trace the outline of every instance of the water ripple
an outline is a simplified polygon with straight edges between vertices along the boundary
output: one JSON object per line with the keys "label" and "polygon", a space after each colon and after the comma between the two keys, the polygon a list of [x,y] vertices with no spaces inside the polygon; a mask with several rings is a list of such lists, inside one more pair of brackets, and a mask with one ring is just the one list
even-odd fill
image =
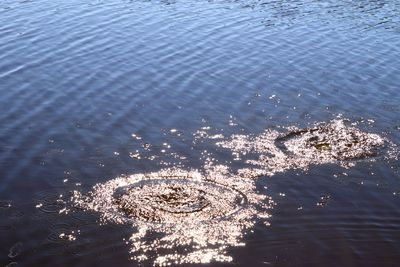
{"label": "water ripple", "polygon": [[[241,240],[245,230],[251,228],[255,223],[254,218],[265,219],[269,217],[267,210],[273,206],[273,201],[254,192],[254,185],[251,179],[242,179],[231,175],[219,167],[217,172],[215,167],[205,176],[196,171],[188,172],[177,169],[168,169],[156,173],[140,174],[113,179],[103,184],[99,184],[86,196],[76,192],[73,201],[78,207],[99,212],[103,220],[123,224],[129,223],[134,226],[137,230],[129,239],[133,259],[137,261],[153,260],[155,265],[166,265],[172,263],[204,263],[212,261],[232,261],[232,257],[227,254],[227,247],[242,246]],[[155,233],[162,234],[160,239]]]}

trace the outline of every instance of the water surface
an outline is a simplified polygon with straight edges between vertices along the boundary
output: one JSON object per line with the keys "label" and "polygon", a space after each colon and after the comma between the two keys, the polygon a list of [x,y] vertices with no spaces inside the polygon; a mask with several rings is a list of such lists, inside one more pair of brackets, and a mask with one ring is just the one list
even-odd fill
{"label": "water surface", "polygon": [[[328,122],[338,117],[346,118],[364,132],[376,134],[396,144],[400,136],[399,102],[400,98],[400,5],[398,1],[294,1],[217,0],[135,1],[120,0],[100,1],[55,1],[41,0],[21,1],[1,0],[0,8],[0,265],[5,266],[14,262],[21,266],[136,266],[125,240],[133,233],[131,225],[103,222],[100,213],[84,211],[66,212],[72,191],[87,193],[98,183],[104,184],[123,175],[154,173],[166,168],[206,172],[208,164],[226,166],[232,174],[241,169],[261,168],[248,163],[260,155],[240,155],[216,144],[239,134],[252,138],[262,135],[266,129],[285,133],[285,127],[309,128],[320,122]],[[252,193],[274,200],[275,205],[269,211],[268,225],[255,217],[251,227],[240,232],[240,240],[245,246],[232,246],[226,250],[233,263],[211,261],[208,265],[270,266],[396,266],[400,259],[400,185],[398,160],[381,156],[360,160],[348,167],[333,162],[311,165],[306,169],[291,169],[271,175],[260,172],[251,182]],[[142,263],[151,266],[153,260]]]}

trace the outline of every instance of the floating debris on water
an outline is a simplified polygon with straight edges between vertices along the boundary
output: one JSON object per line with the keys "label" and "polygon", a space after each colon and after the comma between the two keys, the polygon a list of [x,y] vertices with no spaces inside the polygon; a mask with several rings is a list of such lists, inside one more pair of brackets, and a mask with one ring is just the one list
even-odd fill
{"label": "floating debris on water", "polygon": [[270,216],[268,211],[274,204],[271,198],[256,193],[254,181],[230,174],[224,166],[209,168],[204,174],[197,171],[186,171],[179,169],[169,169],[158,172],[119,177],[102,184],[98,184],[86,196],[76,191],[72,199],[76,206],[85,209],[99,212],[103,222],[111,222],[120,224],[131,225],[134,232],[127,243],[131,246],[132,259],[136,261],[152,261],[154,265],[164,265],[172,263],[182,264],[189,263],[202,263],[214,261],[224,262],[231,261],[232,257],[227,252],[228,247],[243,246],[242,238],[247,229],[251,228],[258,221],[266,221]]}

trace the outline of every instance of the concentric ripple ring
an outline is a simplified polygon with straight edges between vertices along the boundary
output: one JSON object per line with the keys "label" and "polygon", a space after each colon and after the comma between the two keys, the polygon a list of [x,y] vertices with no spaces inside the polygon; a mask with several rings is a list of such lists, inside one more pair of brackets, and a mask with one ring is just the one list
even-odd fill
{"label": "concentric ripple ring", "polygon": [[115,190],[113,203],[119,212],[121,212],[130,219],[161,223],[176,223],[191,220],[200,221],[217,219],[223,217],[228,217],[234,214],[244,206],[247,202],[246,196],[241,192],[233,188],[212,181],[204,180],[200,181],[183,177],[161,177],[153,179],[146,179],[124,186],[120,187]]}

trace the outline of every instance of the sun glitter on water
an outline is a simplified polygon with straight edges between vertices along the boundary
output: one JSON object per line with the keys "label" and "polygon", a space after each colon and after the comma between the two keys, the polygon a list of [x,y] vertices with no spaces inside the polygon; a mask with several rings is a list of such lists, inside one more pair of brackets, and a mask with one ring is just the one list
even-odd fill
{"label": "sun glitter on water", "polygon": [[99,212],[103,221],[108,222],[131,225],[133,233],[129,238],[130,251],[134,261],[152,261],[154,265],[194,263],[205,263],[213,261],[226,262],[232,261],[232,257],[227,252],[228,247],[243,246],[243,235],[258,221],[266,221],[269,217],[268,211],[274,204],[271,198],[256,193],[254,180],[236,176],[229,173],[224,165],[208,168],[205,174],[195,171],[187,171],[179,169],[169,169],[158,172],[119,177],[102,184],[97,184],[87,196],[75,191],[73,199],[75,205],[85,209]]}
{"label": "sun glitter on water", "polygon": [[[317,165],[331,163],[338,163],[344,167],[350,167],[354,166],[357,160],[375,158],[379,156],[390,157],[396,157],[397,149],[395,145],[385,138],[377,134],[364,132],[357,128],[357,123],[350,124],[347,120],[338,119],[325,123],[317,123],[312,127],[304,129],[300,129],[295,127],[288,127],[285,133],[274,130],[267,130],[258,136],[234,135],[228,140],[224,140],[217,143],[217,145],[231,150],[234,155],[245,155],[251,153],[256,154],[256,159],[250,159],[246,162],[258,167],[259,175],[265,175],[269,176],[292,169],[299,169],[306,170],[312,165]],[[242,172],[247,171],[244,168]]]}
{"label": "sun glitter on water", "polygon": [[243,155],[255,154],[256,158],[246,160],[250,167],[237,170],[235,174],[228,171],[228,166],[206,164],[203,172],[173,168],[150,173],[119,177],[96,185],[91,192],[85,194],[75,191],[72,198],[72,204],[85,210],[98,212],[104,223],[113,223],[132,226],[132,233],[127,242],[130,248],[131,259],[137,262],[149,262],[155,265],[219,262],[229,262],[234,259],[228,253],[229,248],[244,246],[244,236],[257,222],[263,222],[268,225],[269,211],[275,205],[270,197],[258,193],[255,186],[256,178],[272,175],[292,169],[306,170],[312,165],[336,163],[348,168],[354,166],[357,161],[363,159],[374,159],[378,157],[397,158],[399,153],[396,145],[380,135],[361,131],[356,124],[342,119],[337,119],[326,123],[318,123],[309,128],[303,129],[288,127],[283,131],[268,130],[257,136],[237,135],[225,139],[223,135],[208,135],[206,129],[202,129],[200,138],[218,139],[217,146],[229,149],[240,160]]}

